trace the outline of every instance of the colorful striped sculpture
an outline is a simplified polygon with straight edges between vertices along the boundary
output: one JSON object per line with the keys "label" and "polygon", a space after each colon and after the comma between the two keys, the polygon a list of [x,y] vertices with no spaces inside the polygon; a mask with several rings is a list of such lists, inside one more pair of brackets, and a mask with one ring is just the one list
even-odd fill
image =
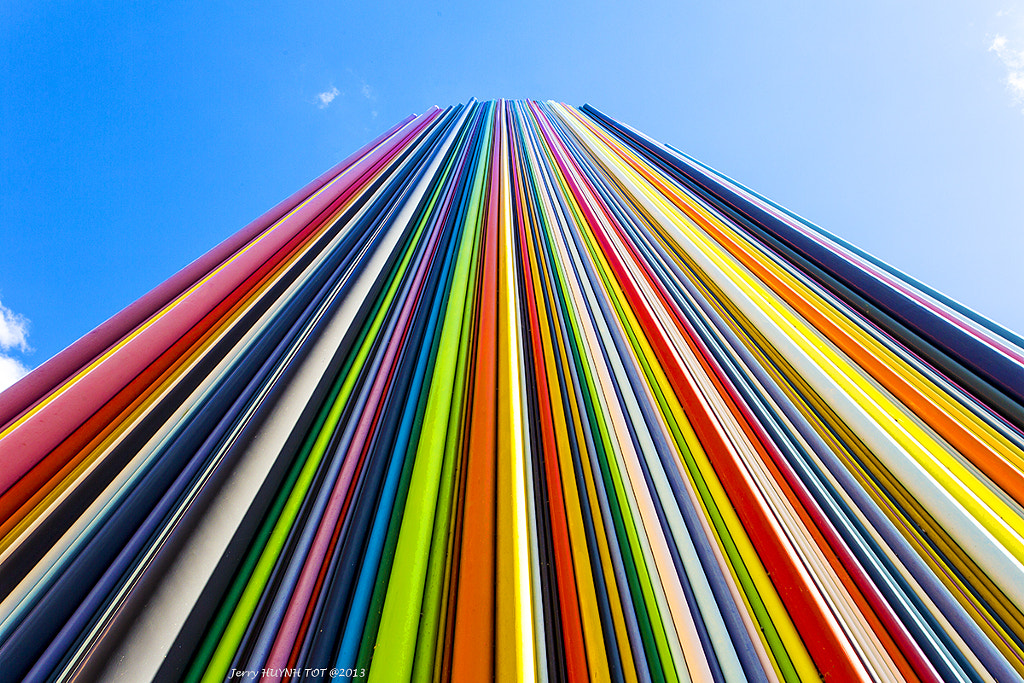
{"label": "colorful striped sculpture", "polygon": [[722,175],[589,107],[500,101],[432,110],[402,122],[21,380],[0,397],[0,677],[8,681],[99,680],[641,681],[1019,681],[1024,669],[1024,340]]}

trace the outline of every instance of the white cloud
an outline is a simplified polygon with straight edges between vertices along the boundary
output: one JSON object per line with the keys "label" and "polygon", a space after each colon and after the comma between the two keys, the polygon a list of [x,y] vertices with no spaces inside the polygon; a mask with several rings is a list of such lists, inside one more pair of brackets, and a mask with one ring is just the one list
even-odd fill
{"label": "white cloud", "polygon": [[0,353],[0,392],[12,385],[27,373],[28,369],[17,360]]}
{"label": "white cloud", "polygon": [[4,350],[17,349],[24,352],[31,350],[27,342],[29,321],[24,316],[15,313],[0,303],[0,349]]}
{"label": "white cloud", "polygon": [[318,106],[321,110],[330,105],[335,98],[341,94],[337,87],[332,87],[331,89],[320,93],[317,96],[320,103]]}
{"label": "white cloud", "polygon": [[364,83],[361,88],[361,92],[366,99],[373,99],[373,94],[372,90],[369,85]]}
{"label": "white cloud", "polygon": [[[23,352],[32,351],[27,342],[29,321],[23,316],[12,311],[0,303],[0,351],[6,352],[13,350]],[[5,353],[0,353],[0,391],[5,389],[26,374],[29,370],[21,362]]]}
{"label": "white cloud", "polygon": [[1006,80],[1007,87],[1013,96],[1016,104],[1024,104],[1024,50],[1016,50],[1010,47],[1008,38],[1003,35],[997,35],[990,46],[989,51],[994,52],[1003,64],[1007,71]]}

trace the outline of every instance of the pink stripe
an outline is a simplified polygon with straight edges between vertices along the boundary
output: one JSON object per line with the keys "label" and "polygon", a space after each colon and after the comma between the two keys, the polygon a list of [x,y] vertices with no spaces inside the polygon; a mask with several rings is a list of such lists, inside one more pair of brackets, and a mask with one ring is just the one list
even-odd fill
{"label": "pink stripe", "polygon": [[325,186],[326,190],[267,231],[260,240],[184,298],[109,358],[0,441],[0,491],[5,491],[40,461],[54,448],[216,306],[247,278],[339,197],[358,187],[363,176],[379,162],[395,154],[440,113],[436,110],[409,123],[389,141],[351,166],[346,178],[337,177]]}
{"label": "pink stripe", "polygon": [[[412,316],[431,266],[437,254],[443,221],[437,220],[425,249],[425,258],[420,259],[415,275],[392,333],[384,337],[390,340],[364,406],[327,506],[293,592],[267,661],[266,669],[278,670],[286,667],[321,567],[325,559],[329,543],[339,519],[344,511],[343,504],[356,473],[356,465],[361,462],[368,447],[388,388],[393,380],[393,366],[397,355],[404,346]],[[447,191],[441,213],[445,214],[450,208],[454,194],[452,183]],[[268,682],[280,680],[280,677],[266,675],[260,680]],[[460,169],[465,163],[464,157],[460,163]]]}
{"label": "pink stripe", "polygon": [[6,426],[86,365],[216,267],[375,147],[417,117],[410,116],[326,172],[206,253],[44,363],[0,394],[0,425]]}

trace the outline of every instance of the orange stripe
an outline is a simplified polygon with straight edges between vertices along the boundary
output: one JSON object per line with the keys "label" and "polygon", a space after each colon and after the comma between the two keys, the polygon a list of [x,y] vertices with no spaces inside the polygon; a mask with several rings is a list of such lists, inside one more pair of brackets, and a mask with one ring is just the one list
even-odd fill
{"label": "orange stripe", "polygon": [[492,180],[496,170],[499,141],[497,134],[493,142],[491,167],[492,171],[482,252],[483,266],[477,300],[480,302],[472,393],[472,404],[469,430],[464,518],[457,590],[451,680],[472,682],[494,679],[496,490],[497,328],[498,184]]}
{"label": "orange stripe", "polygon": [[[618,145],[608,142],[613,150],[635,170],[644,177],[731,254],[795,309],[801,315],[910,409],[916,413],[959,452],[970,457],[973,462],[1016,501],[1024,506],[1024,474],[1008,462],[988,444],[943,410],[905,378],[885,363],[782,279],[777,276],[759,260],[729,235],[693,207],[689,201],[649,169],[629,155],[622,153]],[[822,307],[830,307],[826,302],[821,302]]]}

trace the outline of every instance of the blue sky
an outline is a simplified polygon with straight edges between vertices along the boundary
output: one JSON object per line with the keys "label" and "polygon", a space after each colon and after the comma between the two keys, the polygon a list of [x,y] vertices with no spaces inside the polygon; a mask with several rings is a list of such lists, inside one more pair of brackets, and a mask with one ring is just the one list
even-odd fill
{"label": "blue sky", "polygon": [[5,1],[0,7],[0,381],[38,365],[402,117],[475,97],[552,99],[578,105],[590,103],[614,117],[683,150],[1019,333],[1024,331],[1024,217],[1024,1],[937,1],[645,3],[641,8],[610,2],[293,3],[199,1],[148,8],[135,3]]}

